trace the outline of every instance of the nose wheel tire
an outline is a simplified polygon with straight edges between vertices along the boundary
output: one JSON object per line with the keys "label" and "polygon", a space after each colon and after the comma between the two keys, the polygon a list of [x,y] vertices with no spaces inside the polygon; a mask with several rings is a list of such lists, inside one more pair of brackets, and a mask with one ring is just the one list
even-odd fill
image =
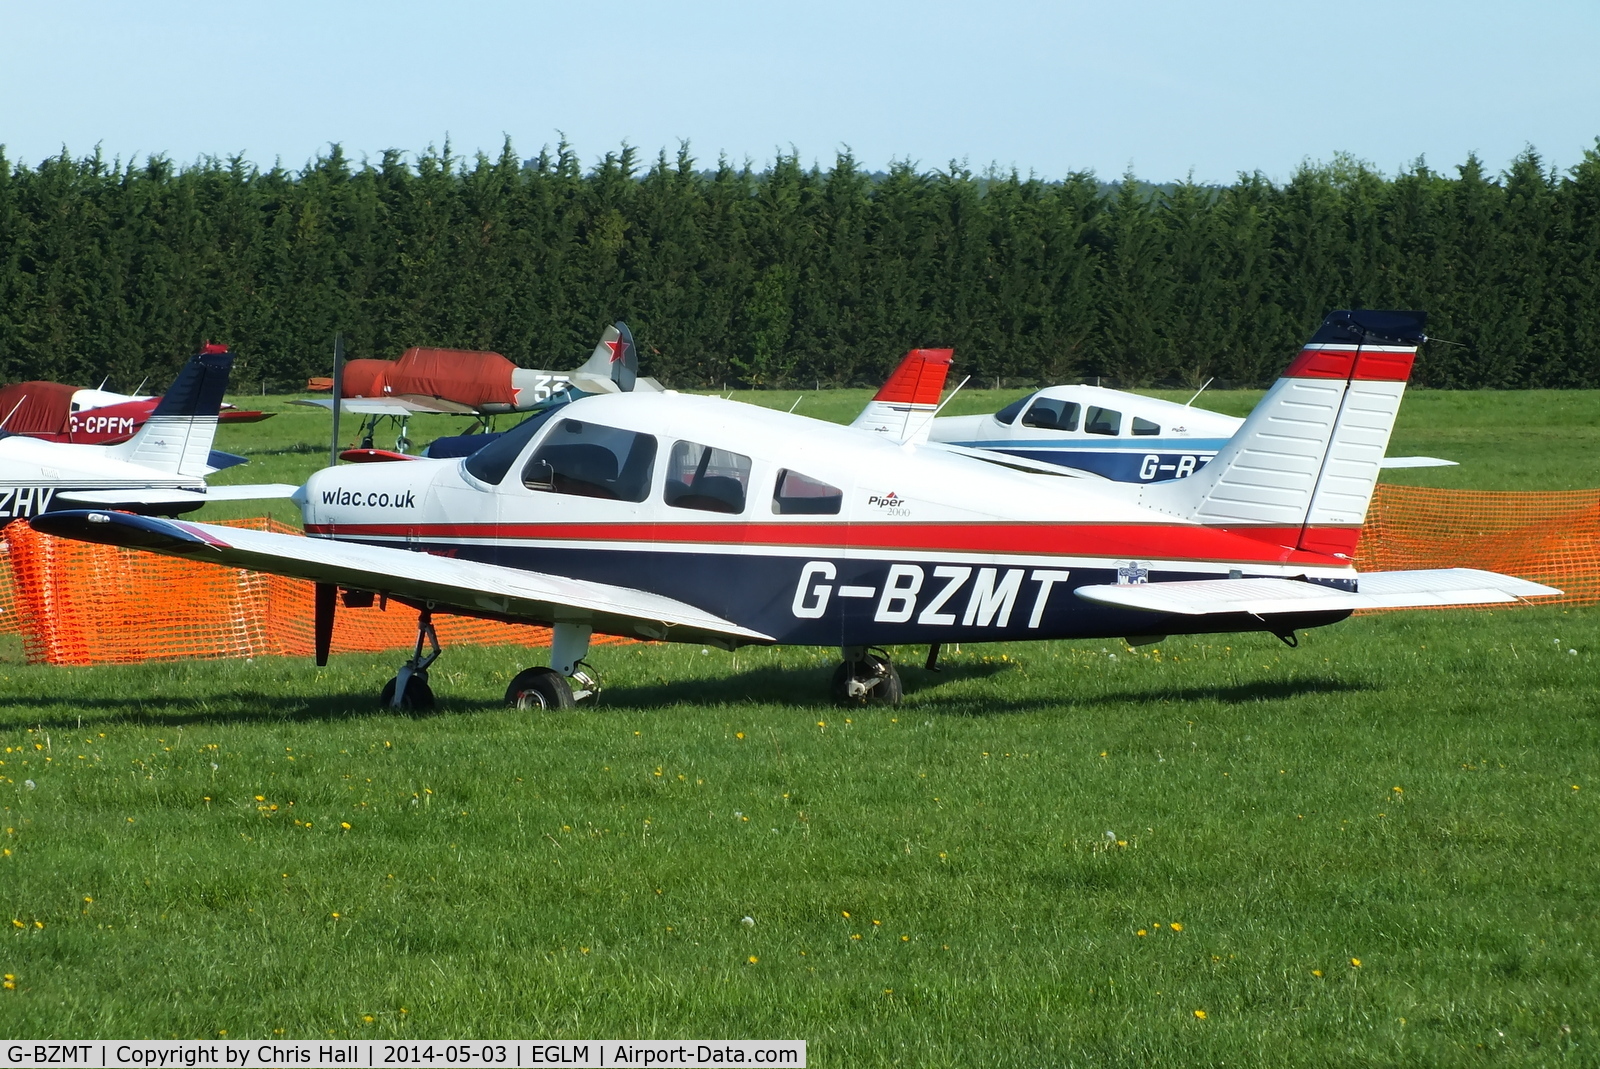
{"label": "nose wheel tire", "polygon": [[[428,683],[425,670],[412,673],[398,707],[402,709],[417,711],[431,711],[435,705],[435,698]],[[392,678],[384,687],[380,696],[380,704],[385,708],[394,708],[397,683],[397,678]]]}
{"label": "nose wheel tire", "polygon": [[547,710],[568,709],[575,705],[575,699],[570,685],[565,677],[548,667],[534,667],[520,672],[511,682],[506,691],[505,699],[508,706],[521,710],[543,709]]}
{"label": "nose wheel tire", "polygon": [[895,666],[885,658],[870,654],[861,660],[842,662],[834,672],[830,685],[830,693],[836,704],[847,706],[871,704],[897,705],[903,696],[903,686]]}

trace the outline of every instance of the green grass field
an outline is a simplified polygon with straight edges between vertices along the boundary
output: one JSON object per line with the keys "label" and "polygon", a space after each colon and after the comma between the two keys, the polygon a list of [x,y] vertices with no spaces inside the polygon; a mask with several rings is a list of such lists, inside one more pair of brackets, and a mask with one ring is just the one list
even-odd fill
{"label": "green grass field", "polygon": [[[1177,639],[1131,652],[1118,641],[966,647],[933,675],[903,649],[908,699],[897,709],[842,713],[825,702],[831,651],[632,646],[594,651],[608,687],[597,705],[564,714],[507,713],[498,697],[529,651],[450,648],[432,676],[442,707],[426,717],[375,711],[373,697],[400,655],[344,656],[320,671],[304,658],[59,670],[0,660],[0,965],[0,1036],[782,1037],[808,1039],[812,1065],[1600,1065],[1600,861],[1599,609],[1369,615],[1306,634],[1296,651],[1259,635]],[[1592,439],[1600,394],[1412,394],[1392,451],[1452,456],[1463,467],[1395,474],[1473,489],[1548,489],[1600,485]],[[320,462],[326,415],[296,409],[217,443],[254,459],[231,479],[296,481]],[[825,418],[852,415],[864,392],[802,399]],[[960,396],[951,410],[983,411],[1012,393]],[[1207,403],[1239,412],[1251,397],[1222,393]]]}

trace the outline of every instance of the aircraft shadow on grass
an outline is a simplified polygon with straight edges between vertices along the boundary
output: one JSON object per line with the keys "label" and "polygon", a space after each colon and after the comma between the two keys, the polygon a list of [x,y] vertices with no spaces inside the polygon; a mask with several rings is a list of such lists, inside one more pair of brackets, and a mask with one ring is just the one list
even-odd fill
{"label": "aircraft shadow on grass", "polygon": [[[170,727],[254,722],[323,723],[361,717],[398,715],[392,710],[378,708],[369,691],[281,696],[265,702],[259,694],[237,692],[198,697],[82,697],[71,699],[71,712],[63,715],[61,698],[17,695],[5,703],[14,709],[37,709],[46,715],[13,719],[13,725],[71,731],[114,723]],[[985,694],[951,694],[946,687],[967,680],[984,680],[1015,669],[1015,663],[946,664],[937,674],[915,667],[904,670],[907,693],[917,711],[942,716],[981,717],[1088,707],[1167,702],[1213,702],[1240,704],[1374,690],[1373,685],[1332,679],[1266,680],[1223,686],[1155,687],[1084,696],[1065,692],[1051,697],[1011,698]],[[718,677],[606,688],[596,711],[667,709],[676,706],[746,703],[813,706],[827,704],[827,671],[819,667],[766,666]],[[397,714],[420,720],[461,713],[510,713],[498,700],[444,698],[436,709],[427,712],[405,711]]]}

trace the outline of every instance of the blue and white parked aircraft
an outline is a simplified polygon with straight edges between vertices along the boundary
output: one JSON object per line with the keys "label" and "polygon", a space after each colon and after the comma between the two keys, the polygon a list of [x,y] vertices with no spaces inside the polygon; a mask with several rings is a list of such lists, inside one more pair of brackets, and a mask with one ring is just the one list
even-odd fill
{"label": "blue and white parked aircraft", "polygon": [[[993,414],[941,417],[934,419],[931,440],[972,449],[989,450],[1035,462],[1065,466],[1121,482],[1149,483],[1188,477],[1204,467],[1245,423],[1245,419],[1113,389],[1086,385],[1058,385],[1039,390],[1014,401]],[[1382,468],[1449,466],[1456,462],[1425,457],[1384,457]]]}
{"label": "blue and white parked aircraft", "polygon": [[341,590],[347,605],[392,598],[421,610],[416,650],[384,690],[383,702],[419,708],[433,703],[426,672],[438,655],[434,612],[554,625],[550,663],[516,675],[505,696],[513,706],[567,707],[596,688],[583,663],[592,632],[728,647],[777,643],[840,648],[832,692],[840,702],[898,701],[901,681],[881,646],[965,642],[1124,636],[1137,643],[1172,634],[1263,630],[1293,643],[1296,630],[1339,622],[1356,609],[1492,603],[1557,594],[1553,588],[1489,572],[1458,569],[1358,574],[1351,559],[1422,331],[1420,312],[1334,312],[1212,462],[1187,479],[1140,485],[1014,469],[1008,457],[967,453],[720,399],[667,393],[590,396],[524,422],[469,458],[327,468],[297,492],[309,538],[101,511],[54,512],[31,521],[44,532],[315,581],[317,660],[326,661]]}

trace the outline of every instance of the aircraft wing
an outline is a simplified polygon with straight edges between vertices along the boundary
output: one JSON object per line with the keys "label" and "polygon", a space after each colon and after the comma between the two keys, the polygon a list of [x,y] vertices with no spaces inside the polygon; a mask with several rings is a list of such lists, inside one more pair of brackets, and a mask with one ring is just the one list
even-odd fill
{"label": "aircraft wing", "polygon": [[1439,458],[1420,456],[1412,457],[1385,457],[1380,460],[1379,465],[1382,469],[1417,468],[1451,466],[1459,466],[1459,462],[1451,461]]}
{"label": "aircraft wing", "polygon": [[[456,412],[457,408],[449,409],[425,406],[410,399],[390,398],[346,398],[341,403],[341,411],[361,415],[381,415],[404,416],[421,413]],[[323,408],[331,411],[335,402],[331,399],[295,399],[291,404]]]}
{"label": "aircraft wing", "polygon": [[1182,581],[1121,585],[1097,585],[1077,588],[1076,595],[1095,604],[1186,616],[1245,614],[1260,616],[1295,613],[1448,606],[1514,602],[1526,598],[1555,596],[1563,593],[1555,588],[1489,571],[1459,568],[1368,573],[1359,576],[1357,593],[1296,579],[1262,578]]}
{"label": "aircraft wing", "polygon": [[71,504],[135,510],[142,508],[167,508],[194,509],[209,502],[290,498],[299,488],[290,484],[243,484],[239,485],[209,487],[203,492],[174,488],[154,488],[90,491],[65,491],[56,495],[55,500]]}
{"label": "aircraft wing", "polygon": [[938,450],[968,457],[988,463],[1021,471],[1057,477],[1083,479],[1103,483],[1112,481],[1104,476],[1085,470],[1049,462],[1031,460],[995,450],[973,448],[949,443],[928,441],[920,444],[920,448]]}
{"label": "aircraft wing", "polygon": [[47,534],[145,550],[201,561],[381,593],[416,603],[432,603],[437,609],[541,623],[587,623],[599,632],[634,637],[700,642],[722,646],[773,642],[772,638],[677,600],[630,588],[402,550],[222,526],[152,518],[115,512],[61,511],[35,517],[31,525]]}

